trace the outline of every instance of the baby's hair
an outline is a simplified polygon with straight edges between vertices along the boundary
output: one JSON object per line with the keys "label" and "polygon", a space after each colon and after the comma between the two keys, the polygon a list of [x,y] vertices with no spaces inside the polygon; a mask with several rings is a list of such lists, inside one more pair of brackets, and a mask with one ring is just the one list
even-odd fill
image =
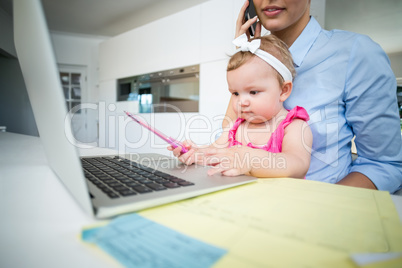
{"label": "baby's hair", "polygon": [[[253,38],[249,41],[256,39],[261,39],[260,49],[265,51],[272,55],[279,60],[288,68],[294,78],[296,74],[296,72],[293,64],[293,60],[291,54],[288,49],[287,45],[281,40],[277,37],[271,34],[271,35],[262,36],[262,37]],[[248,51],[245,52],[239,51],[230,58],[227,68],[227,72],[238,68],[241,66],[254,56],[254,54]],[[285,81],[277,71],[277,75],[280,83],[281,84]]]}

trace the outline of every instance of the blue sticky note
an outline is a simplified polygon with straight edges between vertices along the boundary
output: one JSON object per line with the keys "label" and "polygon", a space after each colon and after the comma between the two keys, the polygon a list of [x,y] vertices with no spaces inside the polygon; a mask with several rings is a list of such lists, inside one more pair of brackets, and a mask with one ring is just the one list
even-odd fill
{"label": "blue sticky note", "polygon": [[98,233],[104,227],[98,227],[96,228],[86,229],[82,231],[81,238],[86,242],[91,243],[95,243],[96,241],[96,236]]}
{"label": "blue sticky note", "polygon": [[210,267],[226,253],[226,250],[213,246],[183,234],[157,223],[147,219],[137,214],[131,214],[126,216],[122,216],[110,222],[107,226],[82,231],[82,239],[87,242],[93,243],[115,258],[126,267],[143,267],[147,268],[156,267],[201,267]]}

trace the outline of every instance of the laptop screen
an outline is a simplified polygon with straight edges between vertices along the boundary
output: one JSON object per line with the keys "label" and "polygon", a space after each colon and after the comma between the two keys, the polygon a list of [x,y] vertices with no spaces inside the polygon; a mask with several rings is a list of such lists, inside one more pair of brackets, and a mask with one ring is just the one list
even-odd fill
{"label": "laptop screen", "polygon": [[42,143],[50,166],[75,198],[79,202],[86,212],[93,214],[86,183],[83,178],[83,174],[76,147],[70,141],[71,133],[71,125],[65,123],[66,119],[69,115],[67,111],[61,86],[59,79],[57,66],[44,14],[40,0],[20,1],[15,0],[13,4],[14,34],[14,40],[18,58],[21,68]]}

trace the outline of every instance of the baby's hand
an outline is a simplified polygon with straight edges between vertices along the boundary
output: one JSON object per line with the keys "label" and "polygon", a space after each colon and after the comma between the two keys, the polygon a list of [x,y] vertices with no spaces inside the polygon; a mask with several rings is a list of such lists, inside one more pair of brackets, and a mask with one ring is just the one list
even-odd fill
{"label": "baby's hand", "polygon": [[182,143],[184,146],[188,151],[189,152],[183,153],[181,152],[182,148],[181,146],[174,148],[171,145],[166,148],[171,151],[172,151],[174,156],[178,157],[179,161],[187,165],[190,165],[194,163],[195,161],[194,157],[193,156],[196,149],[197,148],[196,145],[189,140],[185,140],[187,141],[183,141]]}

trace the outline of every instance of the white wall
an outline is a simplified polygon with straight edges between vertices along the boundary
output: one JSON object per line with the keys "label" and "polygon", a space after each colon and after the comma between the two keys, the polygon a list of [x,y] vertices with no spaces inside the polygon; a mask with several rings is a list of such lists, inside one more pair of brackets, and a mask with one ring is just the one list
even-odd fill
{"label": "white wall", "polygon": [[337,0],[335,1],[327,1],[326,10],[325,23],[327,29],[341,29],[368,35],[383,48],[387,54],[402,52],[402,1],[398,0],[387,0],[383,1],[373,0]]}
{"label": "white wall", "polygon": [[238,0],[230,2],[222,0],[213,0],[177,13],[132,30],[103,42],[100,48],[100,77],[101,81],[125,77],[183,66],[197,64],[202,62],[226,58],[225,53],[231,49],[230,41],[234,34],[234,10],[235,2],[243,2]]}

